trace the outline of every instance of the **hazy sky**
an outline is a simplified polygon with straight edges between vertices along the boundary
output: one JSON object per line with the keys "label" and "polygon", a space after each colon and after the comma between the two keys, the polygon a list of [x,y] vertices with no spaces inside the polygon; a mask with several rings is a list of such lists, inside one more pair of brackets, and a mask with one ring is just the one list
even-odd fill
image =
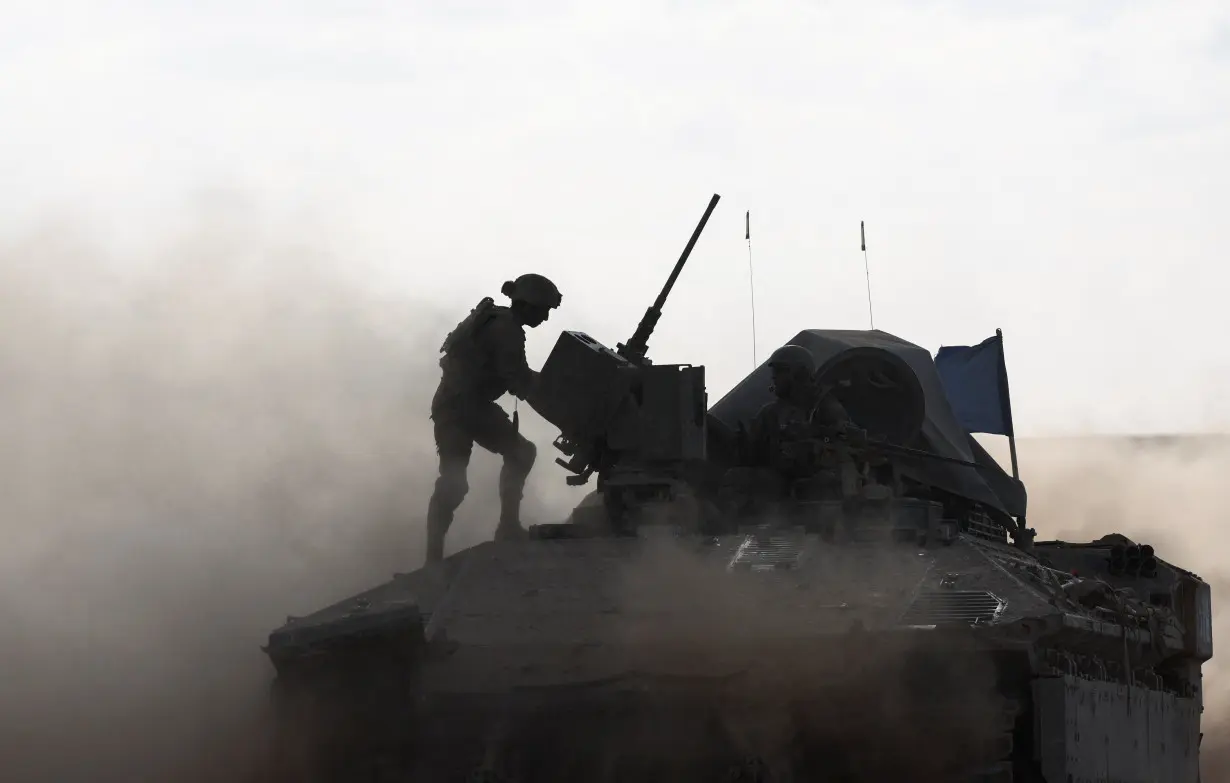
{"label": "hazy sky", "polygon": [[723,197],[650,343],[655,359],[707,364],[714,400],[752,366],[745,211],[751,209],[759,358],[801,328],[866,328],[867,302],[858,224],[867,221],[876,325],[933,350],[1005,331],[1018,427],[1022,434],[1090,429],[1143,431],[1223,427],[1230,422],[1230,320],[1223,297],[1230,232],[1230,5],[1221,0],[994,3],[623,0],[617,3],[457,0],[428,3],[305,0],[69,2],[8,0],[0,5],[0,227],[6,238],[63,209],[89,219],[118,243],[144,242],[170,230],[200,188],[227,187],[267,215],[319,231],[386,296],[436,297],[462,312],[524,270],[550,274],[564,290],[563,308],[530,339],[531,361],[542,362],[558,328],[583,328],[611,345],[631,334],[714,191]]}

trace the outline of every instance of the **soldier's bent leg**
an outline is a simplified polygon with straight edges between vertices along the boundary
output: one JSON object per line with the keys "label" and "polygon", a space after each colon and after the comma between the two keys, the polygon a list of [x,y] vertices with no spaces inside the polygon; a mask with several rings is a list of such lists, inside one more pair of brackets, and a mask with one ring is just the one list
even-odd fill
{"label": "soldier's bent leg", "polygon": [[437,562],[443,558],[444,541],[456,511],[468,492],[467,470],[473,445],[467,434],[455,425],[437,422],[435,427],[437,448],[440,456],[439,473],[428,507],[427,520],[427,549],[426,558],[428,563]]}
{"label": "soldier's bent leg", "polygon": [[500,520],[495,536],[497,540],[521,537],[525,532],[520,523],[520,507],[526,482],[536,460],[536,446],[519,433],[504,410],[495,403],[491,404],[472,420],[474,440],[482,447],[504,457],[499,480],[499,491],[501,506]]}
{"label": "soldier's bent leg", "polygon": [[500,521],[496,531],[496,539],[519,537],[524,531],[520,523],[520,508],[524,493],[525,484],[536,460],[536,445],[521,436],[517,443],[505,453],[499,479],[499,491],[501,507]]}
{"label": "soldier's bent leg", "polygon": [[440,470],[428,507],[427,520],[427,562],[437,562],[443,558],[443,548],[446,535],[457,509],[461,504],[469,489],[466,475],[468,462],[441,459]]}

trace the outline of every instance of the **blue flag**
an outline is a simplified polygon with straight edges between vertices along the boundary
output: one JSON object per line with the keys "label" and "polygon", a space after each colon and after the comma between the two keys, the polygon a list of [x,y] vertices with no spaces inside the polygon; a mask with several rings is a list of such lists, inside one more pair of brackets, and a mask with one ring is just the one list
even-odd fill
{"label": "blue flag", "polygon": [[975,346],[953,346],[941,347],[935,357],[934,362],[952,409],[958,420],[968,432],[1014,436],[1002,336],[999,332]]}

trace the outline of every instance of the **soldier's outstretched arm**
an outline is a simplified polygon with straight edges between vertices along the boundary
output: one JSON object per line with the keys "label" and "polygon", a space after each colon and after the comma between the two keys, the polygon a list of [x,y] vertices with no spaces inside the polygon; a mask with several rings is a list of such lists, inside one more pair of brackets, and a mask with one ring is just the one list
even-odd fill
{"label": "soldier's outstretched arm", "polygon": [[532,404],[533,396],[538,384],[538,373],[528,367],[525,351],[525,335],[520,326],[510,320],[498,319],[488,327],[487,336],[490,340],[492,360],[496,374],[504,381],[510,394]]}

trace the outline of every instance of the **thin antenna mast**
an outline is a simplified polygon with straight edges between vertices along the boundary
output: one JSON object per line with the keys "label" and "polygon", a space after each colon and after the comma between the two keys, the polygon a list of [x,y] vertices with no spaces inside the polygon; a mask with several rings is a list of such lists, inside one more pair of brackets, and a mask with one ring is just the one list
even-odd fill
{"label": "thin antenna mast", "polygon": [[874,316],[872,306],[872,299],[869,269],[869,263],[866,246],[864,221],[860,221],[860,228],[861,248],[864,255],[865,267],[865,272],[867,283],[867,287],[870,327],[874,331]]}
{"label": "thin antenna mast", "polygon": [[751,301],[751,310],[753,365],[754,369],[757,365],[757,346],[754,291],[754,281],[752,257],[752,247],[750,237],[750,209],[745,213],[745,237],[748,247],[749,286]]}

